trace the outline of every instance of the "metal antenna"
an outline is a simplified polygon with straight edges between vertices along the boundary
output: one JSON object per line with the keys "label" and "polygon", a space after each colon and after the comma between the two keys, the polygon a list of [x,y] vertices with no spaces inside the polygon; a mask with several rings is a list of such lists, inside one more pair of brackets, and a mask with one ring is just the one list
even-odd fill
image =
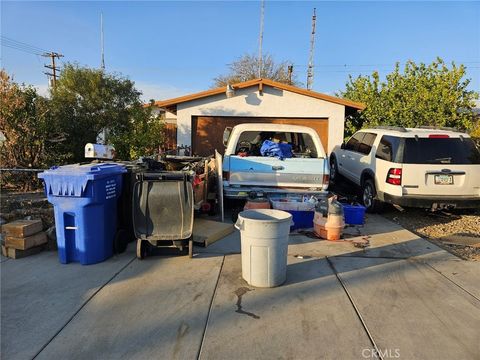
{"label": "metal antenna", "polygon": [[102,11],[100,19],[101,25],[101,69],[104,70],[105,70],[104,52],[104,39],[103,22],[103,13]]}
{"label": "metal antenna", "polygon": [[263,65],[262,50],[263,41],[264,21],[264,0],[261,0],[261,12],[260,23],[259,44],[259,48],[258,69],[258,78],[262,77],[262,70]]}
{"label": "metal antenna", "polygon": [[316,8],[313,9],[312,24],[312,29],[310,43],[310,51],[308,67],[307,74],[307,89],[310,90],[312,89],[314,77],[314,50],[315,40],[316,18]]}

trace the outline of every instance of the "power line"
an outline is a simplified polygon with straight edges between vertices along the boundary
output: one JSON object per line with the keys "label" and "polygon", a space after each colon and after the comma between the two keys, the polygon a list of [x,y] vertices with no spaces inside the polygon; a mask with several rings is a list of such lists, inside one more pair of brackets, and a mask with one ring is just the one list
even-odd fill
{"label": "power line", "polygon": [[7,47],[21,51],[37,55],[40,55],[48,51],[44,49],[33,45],[32,45],[22,42],[16,40],[2,35],[1,38],[1,42],[2,46]]}

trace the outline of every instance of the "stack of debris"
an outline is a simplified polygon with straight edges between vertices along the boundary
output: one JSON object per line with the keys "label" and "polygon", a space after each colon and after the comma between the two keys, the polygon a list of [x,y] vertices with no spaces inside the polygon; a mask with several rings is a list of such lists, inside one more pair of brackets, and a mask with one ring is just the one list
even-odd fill
{"label": "stack of debris", "polygon": [[2,245],[2,254],[13,259],[21,258],[39,253],[44,249],[47,243],[47,236],[43,229],[43,225],[41,220],[16,220],[18,221],[11,222],[2,226],[2,230],[5,239]]}

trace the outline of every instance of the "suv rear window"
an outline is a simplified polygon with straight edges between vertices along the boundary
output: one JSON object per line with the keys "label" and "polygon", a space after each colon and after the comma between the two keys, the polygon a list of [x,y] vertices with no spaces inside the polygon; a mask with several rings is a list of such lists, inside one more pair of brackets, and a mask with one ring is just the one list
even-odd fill
{"label": "suv rear window", "polygon": [[403,163],[414,164],[480,164],[480,154],[473,141],[469,138],[417,138],[405,138],[405,144],[403,158]]}

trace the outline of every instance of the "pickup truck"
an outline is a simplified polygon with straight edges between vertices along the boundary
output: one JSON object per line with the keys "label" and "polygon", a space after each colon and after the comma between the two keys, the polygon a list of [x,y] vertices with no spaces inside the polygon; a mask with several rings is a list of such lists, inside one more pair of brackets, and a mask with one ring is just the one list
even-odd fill
{"label": "pickup truck", "polygon": [[[315,130],[308,127],[292,125],[263,123],[248,123],[225,129],[223,141],[226,148],[223,159],[221,178],[220,184],[223,188],[223,196],[227,199],[246,199],[251,192],[260,192],[268,195],[295,194],[318,195],[325,196],[329,181],[329,166],[328,159],[319,137]],[[287,143],[291,146],[293,156],[282,159],[270,156],[261,156],[260,149],[265,140]]]}

